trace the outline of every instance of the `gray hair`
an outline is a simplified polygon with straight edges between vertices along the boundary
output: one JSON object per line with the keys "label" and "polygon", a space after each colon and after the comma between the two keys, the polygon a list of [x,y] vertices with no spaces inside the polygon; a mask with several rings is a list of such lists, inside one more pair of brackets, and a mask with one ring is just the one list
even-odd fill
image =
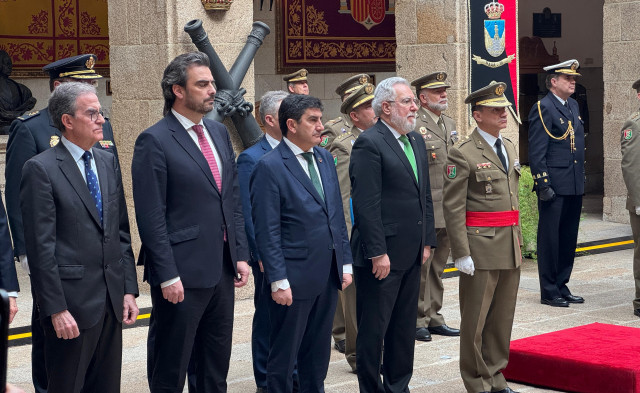
{"label": "gray hair", "polygon": [[554,79],[558,80],[557,79],[559,78],[559,74],[550,74],[546,76],[545,81],[545,85],[548,90],[550,90],[552,86],[551,80]]}
{"label": "gray hair", "polygon": [[60,84],[52,93],[49,99],[48,106],[48,111],[52,120],[56,128],[63,132],[66,130],[62,122],[62,116],[65,114],[74,115],[77,109],[76,102],[79,97],[88,94],[93,94],[97,96],[96,89],[93,85],[80,82],[65,82],[67,83]]}
{"label": "gray hair", "polygon": [[394,86],[398,84],[403,84],[411,88],[410,84],[406,79],[399,77],[390,77],[380,82],[376,87],[374,93],[374,97],[372,101],[372,107],[376,116],[380,116],[382,112],[382,103],[386,101],[395,101],[396,97]]}
{"label": "gray hair", "polygon": [[270,115],[273,116],[277,115],[280,104],[283,99],[287,97],[290,93],[281,90],[275,91],[270,91],[264,94],[260,99],[259,115],[263,125],[266,121],[266,115]]}
{"label": "gray hair", "polygon": [[187,71],[189,67],[196,65],[210,67],[210,62],[208,56],[202,52],[196,51],[177,56],[165,69],[161,83],[162,90],[165,103],[163,113],[164,116],[171,110],[176,98],[172,90],[173,85],[186,86],[187,78]]}

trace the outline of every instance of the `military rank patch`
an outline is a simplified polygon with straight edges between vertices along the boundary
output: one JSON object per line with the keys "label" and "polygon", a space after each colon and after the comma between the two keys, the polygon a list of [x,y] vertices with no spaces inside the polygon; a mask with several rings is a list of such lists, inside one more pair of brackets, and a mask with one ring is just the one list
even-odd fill
{"label": "military rank patch", "polygon": [[100,144],[102,148],[107,149],[113,146],[113,142],[109,140],[100,140],[99,143]]}
{"label": "military rank patch", "polygon": [[320,147],[324,147],[328,144],[329,138],[330,137],[326,136],[327,135],[323,136],[319,145]]}
{"label": "military rank patch", "polygon": [[337,160],[337,155],[334,154],[333,157],[334,161],[334,165],[337,166],[338,158]]}
{"label": "military rank patch", "polygon": [[625,140],[630,140],[632,137],[632,130],[630,129],[625,129],[623,132],[623,136]]}
{"label": "military rank patch", "polygon": [[455,178],[456,176],[456,166],[454,165],[447,165],[447,177],[451,179]]}
{"label": "military rank patch", "polygon": [[60,139],[59,136],[55,135],[52,135],[50,139],[50,147],[52,147],[56,146],[59,142]]}

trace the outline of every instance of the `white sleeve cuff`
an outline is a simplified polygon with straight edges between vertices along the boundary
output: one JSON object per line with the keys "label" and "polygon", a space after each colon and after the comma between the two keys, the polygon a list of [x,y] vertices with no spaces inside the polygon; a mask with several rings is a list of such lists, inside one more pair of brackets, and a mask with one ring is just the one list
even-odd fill
{"label": "white sleeve cuff", "polygon": [[16,291],[12,291],[7,293],[9,297],[17,298],[18,296],[18,292]]}
{"label": "white sleeve cuff", "polygon": [[169,286],[179,281],[180,279],[179,275],[178,277],[176,277],[167,281],[161,283],[161,288],[164,288]]}
{"label": "white sleeve cuff", "polygon": [[272,292],[276,292],[280,289],[285,290],[291,287],[290,286],[288,279],[282,279],[284,280],[279,280],[271,283],[271,290]]}
{"label": "white sleeve cuff", "polygon": [[345,264],[347,265],[343,265],[343,274],[353,274],[353,271],[352,264]]}

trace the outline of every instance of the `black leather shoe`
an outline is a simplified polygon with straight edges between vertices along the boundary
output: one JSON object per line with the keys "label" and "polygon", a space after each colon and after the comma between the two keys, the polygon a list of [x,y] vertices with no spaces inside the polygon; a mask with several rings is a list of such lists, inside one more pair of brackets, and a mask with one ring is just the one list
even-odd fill
{"label": "black leather shoe", "polygon": [[426,341],[424,342],[432,341],[432,338],[430,333],[428,329],[424,327],[420,327],[422,328],[416,328],[416,334],[415,339],[419,341]]}
{"label": "black leather shoe", "polygon": [[428,327],[428,329],[431,334],[447,336],[459,336],[460,334],[460,330],[458,329],[452,328],[446,325],[446,324],[442,324],[444,325],[432,327]]}
{"label": "black leather shoe", "polygon": [[495,393],[520,393],[518,392],[517,392],[508,387],[504,389],[496,392],[492,392]]}
{"label": "black leather shoe", "polygon": [[584,303],[584,298],[579,296],[571,295],[572,294],[564,296],[563,295],[564,300],[568,302],[569,303]]}
{"label": "black leather shoe", "polygon": [[339,352],[344,354],[345,352],[345,339],[338,341],[335,342],[334,347]]}
{"label": "black leather shoe", "polygon": [[634,315],[640,317],[640,309],[635,309],[634,311]]}
{"label": "black leather shoe", "polygon": [[256,393],[267,393],[267,388],[261,387],[257,387]]}
{"label": "black leather shoe", "polygon": [[541,304],[550,305],[548,306],[557,307],[569,307],[569,304],[565,299],[561,297],[556,297],[558,298],[550,299],[541,299]]}

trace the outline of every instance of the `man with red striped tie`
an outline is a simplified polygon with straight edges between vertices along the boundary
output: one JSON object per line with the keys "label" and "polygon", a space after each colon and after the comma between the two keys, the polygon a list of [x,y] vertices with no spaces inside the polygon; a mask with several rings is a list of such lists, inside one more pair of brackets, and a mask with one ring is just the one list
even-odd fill
{"label": "man with red striped tie", "polygon": [[182,392],[192,349],[198,392],[226,392],[226,379],[229,366],[233,323],[234,288],[246,284],[249,272],[247,243],[239,194],[235,156],[227,129],[220,123],[202,117],[212,110],[216,91],[207,56],[199,51],[178,56],[165,69],[161,85],[165,101],[164,118],[140,134],[136,142],[132,165],[132,179],[137,221],[142,244],[140,260],[145,265],[144,278],[151,286],[153,335],[148,338],[148,373],[151,392]]}

